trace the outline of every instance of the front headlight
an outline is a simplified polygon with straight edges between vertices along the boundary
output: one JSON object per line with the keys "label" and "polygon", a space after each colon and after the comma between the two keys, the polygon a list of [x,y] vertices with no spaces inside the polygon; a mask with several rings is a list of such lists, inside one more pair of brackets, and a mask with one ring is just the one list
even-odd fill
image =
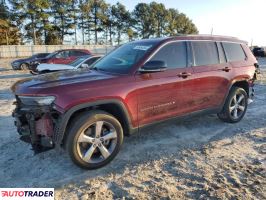
{"label": "front headlight", "polygon": [[52,104],[55,100],[55,97],[53,96],[18,96],[21,101],[24,105],[39,105],[41,106],[48,105]]}

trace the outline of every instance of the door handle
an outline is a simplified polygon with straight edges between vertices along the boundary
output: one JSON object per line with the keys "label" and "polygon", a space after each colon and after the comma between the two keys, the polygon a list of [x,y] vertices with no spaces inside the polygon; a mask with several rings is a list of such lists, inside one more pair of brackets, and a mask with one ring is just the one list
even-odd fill
{"label": "door handle", "polygon": [[193,75],[191,73],[183,72],[181,73],[180,73],[177,75],[178,77],[187,78],[187,77]]}
{"label": "door handle", "polygon": [[229,67],[225,67],[219,70],[221,70],[227,72],[229,72],[231,69]]}

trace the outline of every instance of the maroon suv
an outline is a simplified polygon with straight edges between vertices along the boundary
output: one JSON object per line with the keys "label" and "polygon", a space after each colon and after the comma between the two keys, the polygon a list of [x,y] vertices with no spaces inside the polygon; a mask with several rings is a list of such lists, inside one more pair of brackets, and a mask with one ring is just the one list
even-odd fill
{"label": "maroon suv", "polygon": [[121,147],[124,136],[128,136],[142,127],[171,118],[185,116],[198,113],[217,113],[219,118],[225,122],[234,123],[242,119],[253,94],[253,83],[256,78],[257,61],[244,41],[229,37],[211,36],[178,36],[169,38],[151,39],[131,42],[118,48],[107,55],[94,64],[93,68],[76,71],[61,72],[38,76],[20,81],[12,87],[14,93],[16,97],[16,108],[13,114],[21,139],[30,141],[36,153],[57,146],[62,146],[67,150],[74,163],[83,168],[92,169],[102,167],[111,161],[117,154]]}

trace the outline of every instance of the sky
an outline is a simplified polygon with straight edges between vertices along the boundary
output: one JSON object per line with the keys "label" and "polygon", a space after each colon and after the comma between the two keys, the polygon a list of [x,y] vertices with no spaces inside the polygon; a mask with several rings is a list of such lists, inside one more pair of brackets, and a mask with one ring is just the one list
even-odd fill
{"label": "sky", "polygon": [[[168,8],[175,8],[184,13],[190,18],[197,27],[200,34],[210,34],[213,28],[213,34],[218,35],[234,36],[246,41],[250,44],[262,46],[266,46],[266,0],[153,0],[158,3],[162,3]],[[141,1],[137,0],[118,0],[127,7],[128,10],[133,10],[136,4],[141,2],[146,3],[152,2],[152,0],[145,0]],[[107,0],[105,1],[111,4],[114,4],[118,1],[114,0]]]}

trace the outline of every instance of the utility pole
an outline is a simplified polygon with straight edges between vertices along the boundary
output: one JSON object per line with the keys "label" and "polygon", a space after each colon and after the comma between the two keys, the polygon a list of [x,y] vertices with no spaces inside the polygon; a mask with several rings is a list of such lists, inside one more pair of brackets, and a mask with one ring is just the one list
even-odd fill
{"label": "utility pole", "polygon": [[213,35],[213,26],[211,29],[211,35]]}

